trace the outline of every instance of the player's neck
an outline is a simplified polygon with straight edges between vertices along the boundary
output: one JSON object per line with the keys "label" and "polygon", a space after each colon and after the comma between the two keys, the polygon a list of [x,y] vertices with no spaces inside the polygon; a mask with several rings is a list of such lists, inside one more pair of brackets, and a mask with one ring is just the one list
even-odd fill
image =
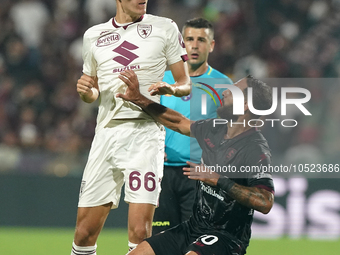
{"label": "player's neck", "polygon": [[116,21],[117,22],[121,24],[131,23],[136,21],[142,17],[140,16],[144,16],[142,15],[129,15],[125,13],[122,11],[117,11],[116,16],[114,17]]}
{"label": "player's neck", "polygon": [[226,125],[228,125],[228,130],[224,137],[224,139],[231,139],[247,131],[252,128],[252,127],[248,125],[248,121],[246,117],[245,119],[244,116],[240,116],[236,121],[230,122]]}
{"label": "player's neck", "polygon": [[198,66],[188,64],[189,70],[189,76],[193,77],[202,75],[207,72],[207,71],[209,67],[208,63],[206,62]]}

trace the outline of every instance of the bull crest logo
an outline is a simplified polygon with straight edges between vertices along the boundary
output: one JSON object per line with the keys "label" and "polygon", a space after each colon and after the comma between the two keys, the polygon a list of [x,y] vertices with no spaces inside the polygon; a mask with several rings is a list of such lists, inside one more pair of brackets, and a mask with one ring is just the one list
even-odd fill
{"label": "bull crest logo", "polygon": [[139,24],[137,27],[138,34],[144,39],[148,37],[151,34],[152,30],[152,25]]}

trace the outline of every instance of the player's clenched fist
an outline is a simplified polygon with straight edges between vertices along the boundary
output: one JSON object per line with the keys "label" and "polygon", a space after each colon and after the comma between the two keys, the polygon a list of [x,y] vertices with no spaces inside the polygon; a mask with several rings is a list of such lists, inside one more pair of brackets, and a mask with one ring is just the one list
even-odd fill
{"label": "player's clenched fist", "polygon": [[77,82],[77,91],[79,94],[82,100],[88,103],[91,103],[97,99],[99,95],[98,87],[97,83],[97,79],[94,78],[85,74],[83,74]]}
{"label": "player's clenched fist", "polygon": [[88,95],[92,95],[93,93],[91,89],[93,88],[94,84],[94,79],[91,77],[84,74],[83,74],[77,82],[77,92],[81,95],[85,96]]}

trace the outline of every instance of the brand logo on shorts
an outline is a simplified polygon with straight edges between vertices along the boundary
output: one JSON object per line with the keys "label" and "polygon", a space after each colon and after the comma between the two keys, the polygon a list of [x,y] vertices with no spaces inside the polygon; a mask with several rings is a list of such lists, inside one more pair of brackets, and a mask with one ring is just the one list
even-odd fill
{"label": "brand logo on shorts", "polygon": [[152,226],[170,226],[170,222],[168,221],[154,221],[156,222],[152,222]]}
{"label": "brand logo on shorts", "polygon": [[120,35],[118,33],[112,32],[114,33],[106,34],[104,35],[99,38],[98,39],[96,43],[97,48],[98,47],[102,47],[106,46],[111,45],[119,41],[120,39]]}
{"label": "brand logo on shorts", "polygon": [[151,34],[152,30],[152,25],[139,24],[137,27],[137,31],[141,38],[142,37],[144,39],[148,37]]}

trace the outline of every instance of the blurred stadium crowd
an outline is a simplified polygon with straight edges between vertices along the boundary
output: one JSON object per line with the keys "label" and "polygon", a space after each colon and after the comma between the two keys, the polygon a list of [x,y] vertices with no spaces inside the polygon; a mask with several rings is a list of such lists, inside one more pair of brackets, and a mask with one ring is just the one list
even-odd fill
{"label": "blurred stadium crowd", "polygon": [[[0,0],[0,173],[42,173],[60,176],[81,175],[94,132],[96,111],[96,106],[83,103],[78,97],[75,84],[81,73],[82,68],[81,49],[83,32],[92,25],[107,21],[115,12],[115,0]],[[313,116],[301,118],[298,127],[291,129],[280,128],[267,130],[267,137],[274,152],[278,158],[295,156],[305,151],[306,160],[335,161],[340,153],[340,139],[338,134],[340,118],[340,90],[336,79],[319,79],[323,78],[338,78],[340,71],[340,0],[256,0],[150,0],[148,4],[148,13],[173,18],[180,28],[188,18],[202,16],[213,22],[215,29],[216,48],[210,56],[209,63],[215,68],[228,75],[235,81],[247,74],[251,74],[258,78],[309,78],[318,81],[313,84],[308,84],[308,88],[313,94],[309,106]],[[329,81],[327,85],[321,84],[325,80]],[[296,112],[297,120],[301,116]]]}

